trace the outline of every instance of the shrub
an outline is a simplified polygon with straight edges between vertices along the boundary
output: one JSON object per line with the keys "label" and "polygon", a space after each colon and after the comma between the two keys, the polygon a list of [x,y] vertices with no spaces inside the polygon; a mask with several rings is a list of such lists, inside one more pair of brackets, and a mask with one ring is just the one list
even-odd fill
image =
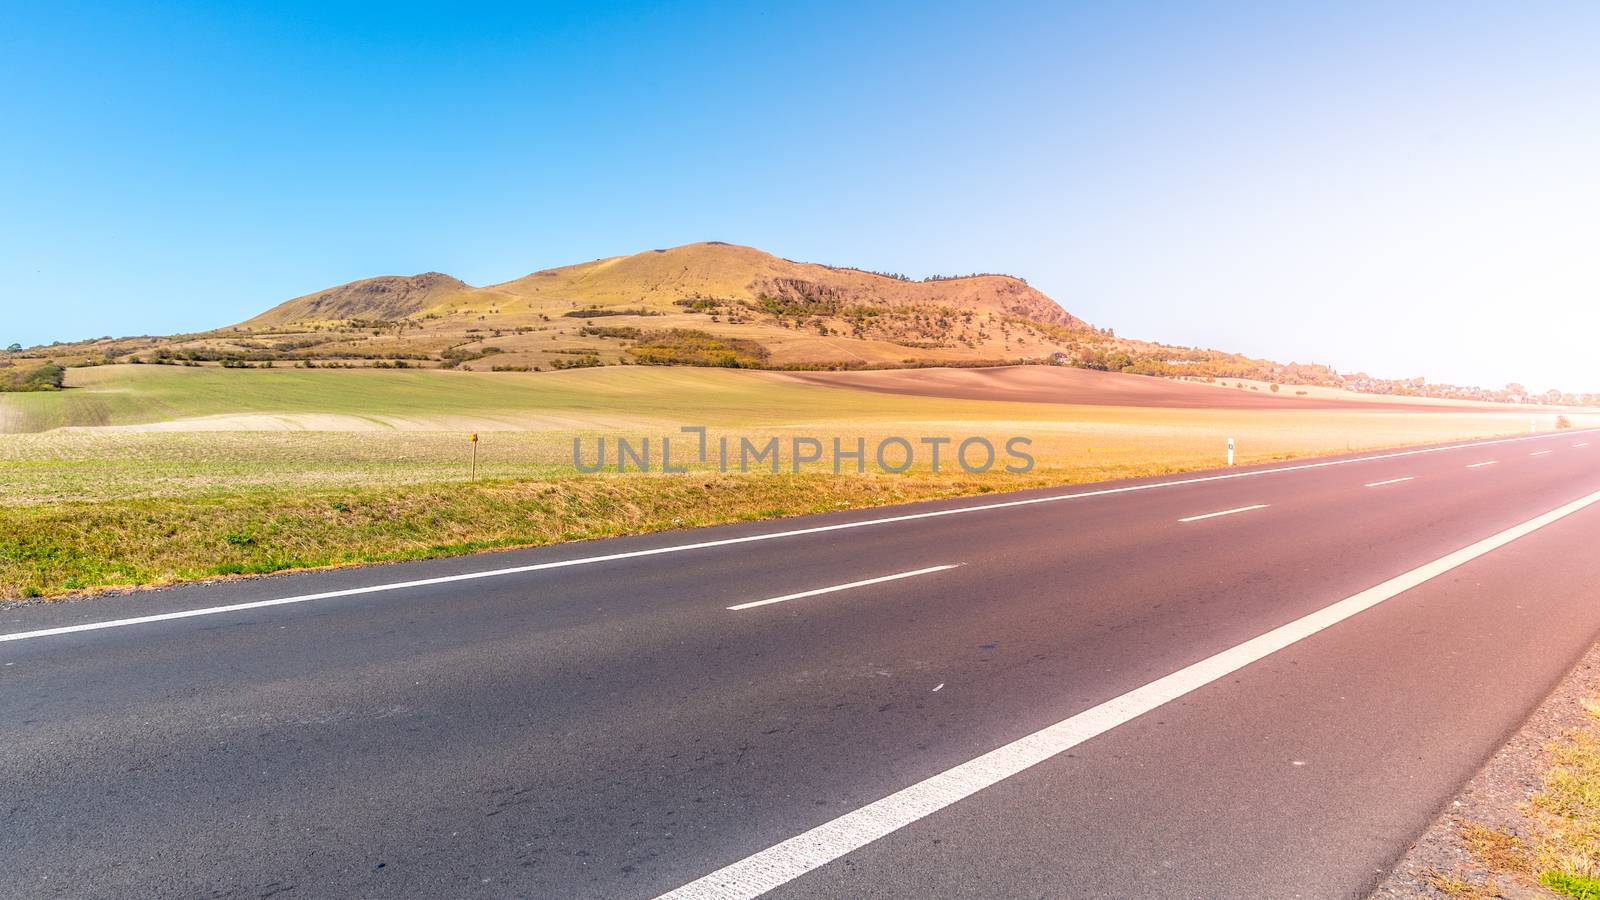
{"label": "shrub", "polygon": [[642,333],[639,328],[628,326],[584,326],[581,330],[582,335],[605,338],[638,339]]}
{"label": "shrub", "polygon": [[34,368],[25,370],[11,369],[0,374],[0,391],[19,392],[48,391],[60,390],[64,387],[65,368],[53,362],[47,362]]}
{"label": "shrub", "polygon": [[680,365],[735,368],[763,368],[771,354],[767,349],[755,341],[715,336],[707,332],[691,329],[671,329],[645,333],[628,352],[637,362],[647,365]]}
{"label": "shrub", "polygon": [[693,312],[707,313],[712,312],[723,306],[735,306],[739,301],[731,300],[722,300],[706,297],[695,297],[691,298],[675,300],[673,304]]}
{"label": "shrub", "polygon": [[598,356],[590,355],[585,355],[567,359],[557,359],[552,362],[552,368],[559,370],[603,366],[603,362]]}
{"label": "shrub", "polygon": [[1560,415],[1556,419],[1555,427],[1558,429],[1568,429],[1572,427],[1572,423],[1568,417],[1564,415]]}
{"label": "shrub", "polygon": [[591,307],[570,311],[563,314],[564,317],[575,318],[590,318],[612,316],[651,316],[660,315],[659,312],[643,308],[605,308]]}
{"label": "shrub", "polygon": [[479,360],[487,356],[502,353],[503,349],[495,346],[485,346],[475,351],[464,350],[458,347],[453,347],[445,350],[440,355],[444,368],[455,368],[466,362]]}

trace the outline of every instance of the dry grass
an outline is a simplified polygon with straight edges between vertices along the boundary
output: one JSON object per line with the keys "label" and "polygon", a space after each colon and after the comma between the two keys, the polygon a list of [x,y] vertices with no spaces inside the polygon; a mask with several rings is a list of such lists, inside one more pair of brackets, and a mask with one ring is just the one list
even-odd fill
{"label": "dry grass", "polygon": [[1503,896],[1495,880],[1492,876],[1480,882],[1459,874],[1451,875],[1434,870],[1427,874],[1427,882],[1445,896],[1462,900],[1495,900]]}
{"label": "dry grass", "polygon": [[[470,449],[465,432],[336,433],[332,432],[186,432],[0,436],[0,506],[192,496],[257,488],[309,490],[462,482],[468,477]],[[1494,429],[1434,432],[1418,429],[1388,429],[1369,422],[1365,433],[1330,427],[1293,429],[1285,424],[1207,421],[1171,422],[1151,414],[1144,423],[950,420],[907,421],[900,428],[832,420],[806,424],[711,430],[712,435],[746,436],[759,443],[776,436],[786,447],[791,438],[809,436],[852,444],[859,438],[871,447],[886,436],[988,437],[998,448],[1009,435],[1028,435],[1038,468],[1028,477],[990,473],[983,482],[995,490],[1167,473],[1222,465],[1227,433],[1239,435],[1240,463],[1289,459],[1314,453],[1360,449],[1495,433]],[[574,478],[571,440],[580,433],[588,460],[599,437],[649,438],[658,456],[662,436],[673,436],[675,459],[693,439],[665,427],[624,431],[486,432],[480,435],[478,476],[498,480]],[[932,475],[925,455],[906,480]],[[831,470],[827,461],[807,467],[813,471]]]}
{"label": "dry grass", "polygon": [[1464,820],[1459,825],[1459,832],[1468,850],[1492,871],[1525,874],[1534,870],[1534,863],[1527,844],[1519,837],[1478,822]]}

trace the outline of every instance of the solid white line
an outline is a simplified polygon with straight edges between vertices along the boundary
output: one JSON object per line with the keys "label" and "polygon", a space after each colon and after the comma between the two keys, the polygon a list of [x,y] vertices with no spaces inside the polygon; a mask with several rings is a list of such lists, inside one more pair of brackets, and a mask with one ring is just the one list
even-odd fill
{"label": "solid white line", "polygon": [[1486,461],[1482,461],[1477,463],[1467,465],[1465,468],[1472,469],[1496,464],[1497,460],[1490,460]]}
{"label": "solid white line", "polygon": [[1414,480],[1414,476],[1403,477],[1368,483],[1364,486],[1369,488],[1388,485],[1398,483]]}
{"label": "solid white line", "polygon": [[1531,456],[1540,456],[1548,454],[1553,453],[1553,450],[1543,450],[1539,451],[1535,451],[1528,454]]}
{"label": "solid white line", "polygon": [[251,602],[0,635],[0,642],[19,640],[257,609],[275,606],[510,575],[681,552],[722,547],[829,532],[1018,507],[1314,469],[1508,443],[1546,439],[1551,435],[1537,435],[1399,451],[1353,458],[1290,465],[1273,468],[1194,477],[907,514],[775,532],[720,539],[406,581],[387,583]]}
{"label": "solid white line", "polygon": [[896,792],[711,873],[661,896],[660,900],[743,900],[761,895],[978,792],[1351,617],[1599,501],[1598,491],[1335,603]]}
{"label": "solid white line", "polygon": [[731,611],[738,611],[798,599],[883,583],[955,568],[957,564],[934,566],[907,572],[884,576],[765,599],[726,607]]}
{"label": "solid white line", "polygon": [[1244,512],[1268,507],[1268,504],[1257,504],[1253,505],[1177,519],[1181,523],[1186,523]]}

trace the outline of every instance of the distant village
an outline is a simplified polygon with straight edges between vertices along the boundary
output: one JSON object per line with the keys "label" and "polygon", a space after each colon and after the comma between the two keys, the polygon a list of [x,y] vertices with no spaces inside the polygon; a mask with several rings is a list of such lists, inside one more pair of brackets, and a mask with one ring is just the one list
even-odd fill
{"label": "distant village", "polygon": [[1073,354],[1057,352],[1042,360],[1051,364],[1215,383],[1225,379],[1246,379],[1268,382],[1275,392],[1281,386],[1320,386],[1370,394],[1558,406],[1600,406],[1600,393],[1573,393],[1552,389],[1537,393],[1516,382],[1499,389],[1429,382],[1426,378],[1382,379],[1363,373],[1341,374],[1328,365],[1292,363],[1284,364],[1219,351],[1148,344],[1110,351],[1075,347]]}
{"label": "distant village", "polygon": [[1327,366],[1317,365],[1267,363],[1258,379],[1287,385],[1302,384],[1318,385],[1371,394],[1559,406],[1600,406],[1600,393],[1573,393],[1552,389],[1542,392],[1535,392],[1518,383],[1511,383],[1500,389],[1429,382],[1426,378],[1390,379],[1377,378],[1363,372],[1342,374]]}
{"label": "distant village", "polygon": [[1445,399],[1558,406],[1600,406],[1600,393],[1573,393],[1552,389],[1542,392],[1535,392],[1518,383],[1511,383],[1500,389],[1430,382],[1424,378],[1394,379],[1376,378],[1364,372],[1341,374],[1326,366],[1291,365],[1269,365],[1264,380],[1286,384],[1317,384],[1367,394],[1439,398]]}
{"label": "distant village", "polygon": [[1400,379],[1378,379],[1363,373],[1340,376],[1341,386],[1350,391],[1374,394],[1396,395],[1560,406],[1600,406],[1600,393],[1567,393],[1554,389],[1539,393],[1532,392],[1520,384],[1509,384],[1502,389],[1495,389],[1447,384],[1429,383],[1424,378]]}

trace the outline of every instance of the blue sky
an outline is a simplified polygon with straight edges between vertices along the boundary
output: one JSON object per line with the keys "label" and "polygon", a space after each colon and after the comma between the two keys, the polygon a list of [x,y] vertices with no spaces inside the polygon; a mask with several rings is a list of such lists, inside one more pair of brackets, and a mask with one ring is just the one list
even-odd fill
{"label": "blue sky", "polygon": [[921,275],[981,270],[1019,273],[1082,317],[1127,335],[1397,376],[1600,391],[1600,91],[1600,7],[1592,3],[1068,4],[610,4],[67,4],[0,7],[0,343],[193,330],[232,323],[289,297],[368,275],[441,270],[481,285],[561,264],[710,238],[749,244],[789,257]]}

